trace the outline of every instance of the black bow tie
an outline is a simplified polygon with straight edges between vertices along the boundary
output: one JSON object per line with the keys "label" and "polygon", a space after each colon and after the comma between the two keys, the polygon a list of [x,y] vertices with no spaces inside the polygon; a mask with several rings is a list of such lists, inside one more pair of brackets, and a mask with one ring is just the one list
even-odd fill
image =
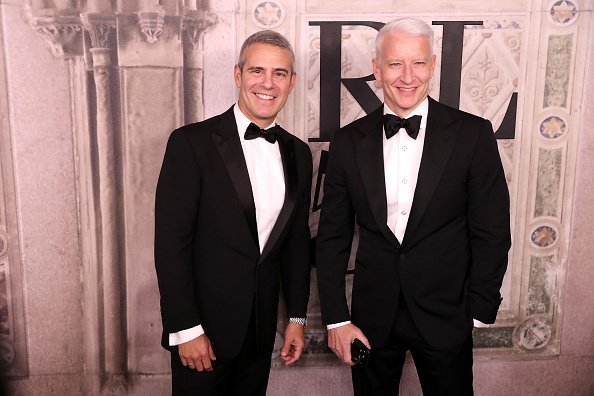
{"label": "black bow tie", "polygon": [[418,135],[422,117],[418,115],[413,116],[407,119],[401,118],[395,115],[391,114],[385,114],[383,119],[386,138],[389,139],[397,133],[401,128],[405,128],[408,134],[411,138],[416,139]]}
{"label": "black bow tie", "polygon": [[255,139],[259,137],[264,138],[267,142],[272,143],[276,143],[278,131],[279,127],[277,125],[271,128],[264,130],[260,128],[254,123],[250,123],[244,135],[244,139],[248,140]]}

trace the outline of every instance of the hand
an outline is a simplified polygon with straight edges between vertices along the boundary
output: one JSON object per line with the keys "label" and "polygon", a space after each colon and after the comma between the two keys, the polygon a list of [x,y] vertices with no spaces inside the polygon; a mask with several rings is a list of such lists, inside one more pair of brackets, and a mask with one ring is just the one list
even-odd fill
{"label": "hand", "polygon": [[371,349],[369,342],[360,329],[351,323],[339,327],[328,330],[328,346],[337,356],[341,360],[345,363],[351,366],[355,364],[351,361],[351,344],[354,339],[358,339],[364,343],[367,347]]}
{"label": "hand", "polygon": [[213,369],[211,361],[216,360],[210,341],[207,336],[204,334],[196,338],[185,343],[180,344],[178,347],[179,356],[183,365],[188,367],[191,369],[195,369],[200,372],[204,370],[208,371],[212,371]]}
{"label": "hand", "polygon": [[304,334],[304,326],[299,324],[289,323],[285,331],[284,344],[281,350],[280,358],[284,360],[285,365],[290,365],[295,362],[300,358],[302,352],[305,345]]}

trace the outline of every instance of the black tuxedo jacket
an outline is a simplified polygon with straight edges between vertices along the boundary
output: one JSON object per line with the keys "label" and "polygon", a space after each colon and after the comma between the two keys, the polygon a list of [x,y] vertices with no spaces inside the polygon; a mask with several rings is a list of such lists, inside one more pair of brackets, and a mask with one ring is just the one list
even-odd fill
{"label": "black tuxedo jacket", "polygon": [[285,295],[288,316],[305,318],[309,293],[310,265],[309,254],[310,234],[308,224],[312,167],[311,152],[306,144],[283,129],[278,137],[285,179],[285,201],[268,241],[260,255],[252,189],[232,107],[224,113],[199,123],[187,125],[174,131],[169,139],[156,191],[155,222],[155,262],[161,299],[161,310],[163,325],[163,346],[167,347],[169,334],[201,324],[210,340],[217,358],[233,358],[239,352],[245,337],[253,306],[255,311],[258,344],[262,353],[271,353],[275,337],[280,281]]}
{"label": "black tuxedo jacket", "polygon": [[[331,144],[317,242],[317,274],[323,321],[328,324],[350,320],[361,329],[375,348],[386,344],[395,316],[399,297],[402,293],[412,317],[426,341],[435,348],[448,348],[462,343],[471,332],[473,318],[493,324],[501,301],[500,288],[507,265],[507,256],[510,245],[509,196],[502,166],[490,122],[486,120],[443,105],[430,98],[424,146],[412,207],[402,244],[387,226],[387,204],[384,174],[382,132],[383,107],[339,130]],[[344,293],[345,275],[350,252],[355,220],[359,227],[359,239],[353,284],[351,318]]]}

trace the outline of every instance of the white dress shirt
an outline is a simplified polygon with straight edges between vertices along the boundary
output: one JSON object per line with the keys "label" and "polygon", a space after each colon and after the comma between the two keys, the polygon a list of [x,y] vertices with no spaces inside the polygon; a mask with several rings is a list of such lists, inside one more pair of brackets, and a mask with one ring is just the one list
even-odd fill
{"label": "white dress shirt", "polygon": [[[387,225],[394,234],[400,243],[402,244],[413,201],[423,150],[428,111],[428,100],[426,97],[405,119],[419,114],[422,118],[418,135],[416,139],[411,138],[403,128],[388,140],[384,130],[382,134],[385,182],[387,205]],[[328,330],[351,323],[349,321],[327,325]],[[396,114],[384,103],[384,114]],[[484,327],[489,326],[479,321],[474,320],[475,327]]]}
{"label": "white dress shirt", "polygon": [[[256,210],[256,219],[260,252],[262,252],[277,219],[284,202],[285,192],[285,182],[281,155],[278,142],[272,144],[262,138],[258,138],[250,140],[245,140],[244,135],[251,121],[241,112],[238,105],[234,105],[234,113],[242,149],[246,162]],[[179,345],[205,334],[201,324],[192,328],[169,334],[169,346]],[[275,126],[275,121],[265,129]]]}

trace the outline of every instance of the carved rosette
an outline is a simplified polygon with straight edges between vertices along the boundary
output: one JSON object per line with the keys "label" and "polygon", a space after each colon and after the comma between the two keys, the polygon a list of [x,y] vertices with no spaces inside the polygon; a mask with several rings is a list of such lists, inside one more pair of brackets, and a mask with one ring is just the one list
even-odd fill
{"label": "carved rosette", "polygon": [[560,116],[550,116],[545,119],[541,122],[539,130],[542,137],[548,140],[557,139],[564,135],[568,129],[568,123]]}
{"label": "carved rosette", "polygon": [[576,1],[566,0],[555,0],[551,2],[549,10],[549,16],[555,24],[564,26],[569,25],[576,21],[578,14],[578,6]]}
{"label": "carved rosette", "polygon": [[547,248],[553,246],[557,240],[558,233],[556,229],[549,225],[543,225],[534,229],[531,235],[530,239],[534,246],[538,248]]}
{"label": "carved rosette", "polygon": [[527,350],[537,350],[545,347],[550,341],[552,337],[552,329],[549,323],[541,317],[533,317],[520,324],[516,330],[516,336],[515,340],[520,347]]}
{"label": "carved rosette", "polygon": [[253,20],[256,25],[262,28],[271,29],[278,27],[285,21],[286,13],[282,4],[272,1],[261,1],[263,2],[256,3],[253,10]]}

